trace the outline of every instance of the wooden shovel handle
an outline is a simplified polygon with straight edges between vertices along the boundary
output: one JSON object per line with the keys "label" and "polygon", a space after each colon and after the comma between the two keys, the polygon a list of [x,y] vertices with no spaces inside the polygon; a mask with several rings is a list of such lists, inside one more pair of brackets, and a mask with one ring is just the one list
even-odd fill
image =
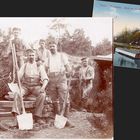
{"label": "wooden shovel handle", "polygon": [[60,114],[62,117],[64,115],[67,101],[69,92],[70,85],[71,81],[71,77],[70,76],[69,80],[67,93],[65,95],[64,102],[63,103],[62,110]]}
{"label": "wooden shovel handle", "polygon": [[15,62],[17,72],[17,76],[19,88],[21,101],[22,109],[23,113],[25,113],[25,108],[23,100],[23,96],[21,91],[22,87],[21,89],[21,84],[19,76],[19,69],[17,61],[16,53],[15,49],[15,45],[13,43],[12,47],[13,51],[13,55]]}

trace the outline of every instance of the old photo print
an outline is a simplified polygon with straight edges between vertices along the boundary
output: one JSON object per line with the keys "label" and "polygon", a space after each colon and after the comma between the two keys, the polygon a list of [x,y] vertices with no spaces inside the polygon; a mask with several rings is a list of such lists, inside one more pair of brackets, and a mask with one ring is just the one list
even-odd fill
{"label": "old photo print", "polygon": [[0,115],[1,119],[0,124],[0,138],[24,138],[28,139],[33,138],[50,138],[73,139],[77,138],[88,139],[95,139],[99,138],[105,139],[113,137],[113,108],[112,104],[113,100],[112,95],[112,58],[113,22],[112,17],[71,18],[53,18],[43,17],[39,18],[35,17],[28,17],[8,18],[0,18],[0,98]]}

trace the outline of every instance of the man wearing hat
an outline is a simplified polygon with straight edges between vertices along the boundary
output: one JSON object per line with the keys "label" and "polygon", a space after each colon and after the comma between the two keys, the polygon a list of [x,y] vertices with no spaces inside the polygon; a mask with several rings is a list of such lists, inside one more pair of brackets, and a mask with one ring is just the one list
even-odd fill
{"label": "man wearing hat", "polygon": [[[22,42],[24,41],[20,38],[21,30],[21,29],[17,27],[14,27],[12,30],[12,32],[14,39],[11,40],[11,44],[14,45],[15,45],[16,56],[17,58],[18,67],[20,68],[24,63],[24,54],[26,50],[26,49],[31,48],[26,44],[24,43],[26,42]],[[11,47],[9,50],[10,51],[9,54],[11,51]]]}
{"label": "man wearing hat", "polygon": [[[33,113],[35,121],[40,124],[42,124],[44,123],[42,119],[42,113],[44,105],[44,103],[46,95],[45,89],[48,83],[48,77],[45,70],[43,66],[38,66],[35,60],[35,51],[31,49],[29,49],[26,51],[27,57],[27,62],[24,64],[23,64],[18,73],[21,82],[22,90],[23,97],[30,96],[28,95],[34,96],[36,97],[35,108],[34,113]],[[21,106],[20,97],[19,95],[15,93],[14,101],[12,111],[13,114],[16,115],[21,113]]]}
{"label": "man wearing hat", "polygon": [[[58,49],[56,44],[55,42],[51,42],[49,45],[50,53],[48,60],[48,66],[49,70],[48,74],[49,78],[50,79],[47,87],[48,91],[49,94],[52,100],[55,112],[54,113],[55,115],[58,114],[60,115],[61,111],[62,111],[64,100],[66,101],[66,106],[64,114],[65,117],[68,117],[69,115],[70,102],[69,98],[69,94],[67,82],[66,73],[70,73],[70,68],[68,59],[67,55],[61,52],[58,52],[57,49]],[[67,120],[66,126],[71,127],[73,127],[73,125],[68,121]],[[67,97],[66,99],[66,95],[68,95]]]}
{"label": "man wearing hat", "polygon": [[89,97],[89,95],[93,86],[93,81],[95,72],[94,74],[94,68],[88,64],[88,58],[86,57],[84,57],[81,59],[82,65],[79,72],[80,77],[81,91],[81,105],[84,109],[86,106],[86,102]]}

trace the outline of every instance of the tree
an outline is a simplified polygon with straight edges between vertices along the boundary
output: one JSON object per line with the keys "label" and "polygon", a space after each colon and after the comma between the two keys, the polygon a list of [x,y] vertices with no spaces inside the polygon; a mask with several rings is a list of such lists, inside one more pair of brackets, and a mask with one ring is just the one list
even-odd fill
{"label": "tree", "polygon": [[[70,24],[65,23],[64,19],[54,19],[50,25],[50,29],[55,31],[59,34],[57,34],[59,42],[58,44],[59,46],[59,50],[62,51],[63,51],[71,55],[85,56],[89,56],[92,55],[92,51],[91,42],[90,38],[85,36],[85,33],[83,29],[75,29],[73,33],[72,32],[72,36],[70,33],[68,29],[66,28],[71,25],[68,25]],[[46,39],[49,40],[49,38]]]}
{"label": "tree", "polygon": [[63,51],[67,52],[69,54],[79,56],[90,56],[92,51],[91,41],[90,41],[89,37],[86,37],[83,29],[75,29],[72,35],[71,36],[68,32],[64,34],[61,40],[61,44],[63,49]]}
{"label": "tree", "polygon": [[111,42],[107,39],[106,38],[104,39],[99,43],[98,43],[94,49],[96,55],[108,55],[112,53],[112,47]]}
{"label": "tree", "polygon": [[131,45],[140,45],[140,30],[138,29],[134,29],[136,30],[133,30],[131,34],[133,34],[130,36],[132,36],[130,41]]}
{"label": "tree", "polygon": [[58,42],[61,37],[63,32],[65,32],[67,25],[65,22],[65,20],[61,18],[62,19],[57,18],[55,19],[53,19],[50,25],[49,24],[50,29],[55,31],[57,34],[57,36]]}
{"label": "tree", "polygon": [[128,30],[126,27],[123,31],[116,36],[115,37],[115,42],[124,43],[126,43],[132,45],[140,45],[140,29],[137,28],[132,30]]}

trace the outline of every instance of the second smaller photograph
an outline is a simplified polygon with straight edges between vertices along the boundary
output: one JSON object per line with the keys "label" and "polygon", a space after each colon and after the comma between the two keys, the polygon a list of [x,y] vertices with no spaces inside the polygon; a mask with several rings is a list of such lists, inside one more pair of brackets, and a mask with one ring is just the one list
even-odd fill
{"label": "second smaller photograph", "polygon": [[95,0],[94,5],[93,12],[93,16],[96,17],[112,17],[113,19],[114,24],[113,31],[113,65],[117,67],[131,68],[136,69],[140,69],[140,24],[140,5],[124,3],[112,2],[109,1]]}

